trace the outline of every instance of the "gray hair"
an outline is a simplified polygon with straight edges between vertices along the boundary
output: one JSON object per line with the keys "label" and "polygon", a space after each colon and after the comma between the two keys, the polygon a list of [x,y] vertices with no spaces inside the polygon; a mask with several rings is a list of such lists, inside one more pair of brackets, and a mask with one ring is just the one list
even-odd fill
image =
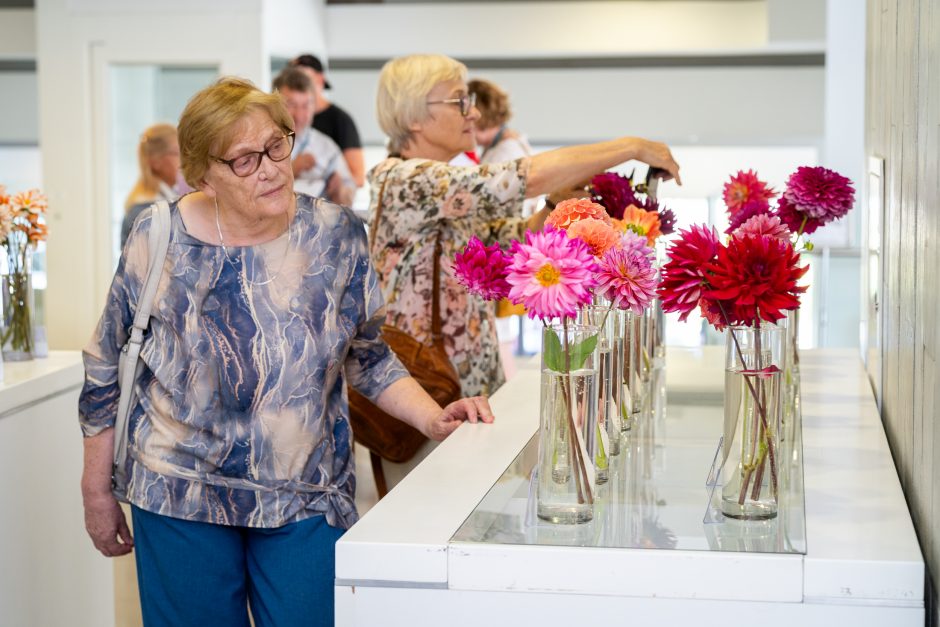
{"label": "gray hair", "polygon": [[447,56],[422,54],[395,58],[386,63],[380,72],[377,97],[377,114],[379,125],[389,138],[389,151],[399,153],[413,138],[412,125],[428,118],[427,96],[438,83],[454,80],[467,81],[467,69],[465,65]]}

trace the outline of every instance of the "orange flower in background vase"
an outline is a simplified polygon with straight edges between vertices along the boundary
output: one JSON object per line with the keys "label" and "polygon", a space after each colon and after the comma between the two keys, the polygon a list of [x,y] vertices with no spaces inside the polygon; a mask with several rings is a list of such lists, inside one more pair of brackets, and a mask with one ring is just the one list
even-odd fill
{"label": "orange flower in background vase", "polygon": [[566,230],[573,224],[579,221],[589,219],[599,220],[607,225],[611,225],[611,220],[603,206],[588,199],[580,198],[576,199],[572,198],[559,202],[546,219],[546,225],[555,227],[562,230]]}
{"label": "orange flower in background vase", "polygon": [[593,255],[598,258],[603,257],[606,252],[619,244],[621,238],[617,231],[610,225],[598,219],[590,218],[576,221],[567,229],[568,238],[576,238],[585,242]]}
{"label": "orange flower in background vase", "polygon": [[647,244],[652,247],[656,240],[661,234],[659,216],[654,212],[647,211],[632,205],[625,210],[623,219],[615,225],[621,232],[631,231],[647,238]]}

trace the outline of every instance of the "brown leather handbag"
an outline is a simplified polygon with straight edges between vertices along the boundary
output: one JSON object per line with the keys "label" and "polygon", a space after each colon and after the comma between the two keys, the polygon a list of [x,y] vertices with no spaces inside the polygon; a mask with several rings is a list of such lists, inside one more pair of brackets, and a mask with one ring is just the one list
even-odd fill
{"label": "brown leather handbag", "polygon": [[[461,397],[459,378],[444,349],[440,311],[440,257],[442,249],[440,231],[436,239],[432,285],[431,333],[430,344],[420,342],[403,330],[387,324],[382,326],[382,337],[412,376],[442,407]],[[384,494],[384,478],[378,457],[392,462],[401,463],[411,459],[427,438],[413,427],[387,414],[352,388],[348,387],[350,418],[354,439],[370,450],[380,496]],[[382,198],[385,186],[383,182],[375,215],[370,234],[370,247],[374,246],[376,229],[382,214]]]}

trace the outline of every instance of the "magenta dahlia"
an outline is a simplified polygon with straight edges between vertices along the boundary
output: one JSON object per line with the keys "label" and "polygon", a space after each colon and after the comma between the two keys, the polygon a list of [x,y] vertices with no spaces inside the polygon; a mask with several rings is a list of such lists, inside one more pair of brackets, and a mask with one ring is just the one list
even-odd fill
{"label": "magenta dahlia", "polygon": [[658,291],[665,312],[680,312],[680,320],[685,320],[692,311],[698,306],[704,290],[708,288],[708,277],[705,270],[707,264],[713,261],[720,247],[718,235],[714,228],[696,225],[687,230],[679,230],[680,237],[671,243],[667,253],[669,259],[662,269],[662,279]]}
{"label": "magenta dahlia", "polygon": [[849,179],[831,170],[821,167],[800,167],[789,179],[785,191],[778,202],[776,213],[792,232],[799,234],[809,234],[828,223],[844,216],[854,205],[854,189]]}
{"label": "magenta dahlia", "polygon": [[592,199],[597,203],[603,206],[612,218],[622,219],[625,208],[632,204],[638,204],[630,179],[614,172],[605,172],[594,176],[591,180]]}
{"label": "magenta dahlia", "polygon": [[497,243],[487,246],[474,235],[469,241],[463,252],[455,255],[453,267],[459,282],[471,292],[479,295],[487,300],[498,300],[508,295],[510,288],[506,278],[510,261],[509,256],[504,253]]}
{"label": "magenta dahlia", "polygon": [[527,231],[524,243],[514,242],[510,253],[511,259],[507,280],[510,285],[509,299],[514,303],[524,305],[530,318],[550,319],[575,316],[579,306],[590,303],[592,296],[591,290],[597,284],[594,276],[597,270],[597,264],[587,245],[581,240],[568,238],[564,231],[550,227],[540,232]]}
{"label": "magenta dahlia", "polygon": [[645,253],[629,251],[615,248],[608,251],[600,261],[598,275],[598,290],[619,309],[632,311],[637,315],[641,314],[655,296],[656,288],[656,270]]}

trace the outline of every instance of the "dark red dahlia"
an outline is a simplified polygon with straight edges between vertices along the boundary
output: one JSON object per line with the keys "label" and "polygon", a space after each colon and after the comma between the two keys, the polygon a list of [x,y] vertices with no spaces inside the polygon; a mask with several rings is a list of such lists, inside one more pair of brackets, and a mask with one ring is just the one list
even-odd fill
{"label": "dark red dahlia", "polygon": [[630,179],[614,172],[605,172],[592,177],[591,183],[592,200],[604,206],[609,216],[618,219],[622,219],[626,206],[638,204]]}
{"label": "dark red dahlia", "polygon": [[[799,294],[806,292],[806,287],[797,286],[797,281],[808,271],[808,266],[799,267],[800,258],[790,243],[776,238],[760,236],[733,236],[727,246],[719,248],[715,260],[706,264],[705,270],[709,275],[710,288],[702,294],[706,300],[719,302],[729,324],[754,326],[759,320],[774,322],[785,316],[784,311],[799,308]],[[708,303],[709,310],[714,311],[715,307]]]}
{"label": "dark red dahlia", "polygon": [[698,306],[704,290],[709,287],[706,265],[713,261],[721,246],[715,229],[700,225],[694,225],[688,230],[680,230],[680,237],[671,243],[667,252],[668,260],[662,269],[662,279],[658,292],[664,311],[671,312],[680,312],[680,320],[685,320],[692,311]]}

